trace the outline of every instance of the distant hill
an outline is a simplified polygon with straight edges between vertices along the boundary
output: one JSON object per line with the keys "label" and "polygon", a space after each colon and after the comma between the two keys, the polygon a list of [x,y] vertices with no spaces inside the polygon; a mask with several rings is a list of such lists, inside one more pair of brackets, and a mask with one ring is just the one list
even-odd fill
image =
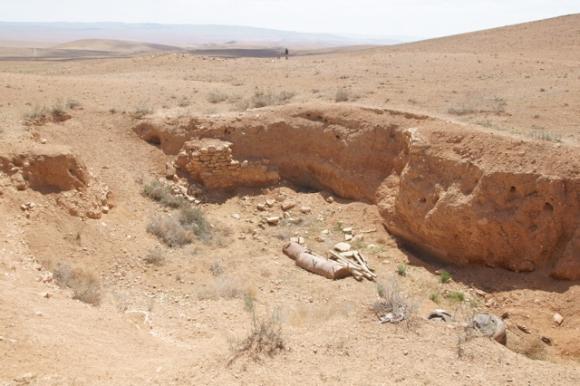
{"label": "distant hill", "polygon": [[83,39],[57,45],[51,48],[61,50],[98,51],[125,55],[141,53],[160,52],[172,52],[181,51],[179,47],[158,44],[105,39]]}
{"label": "distant hill", "polygon": [[204,49],[217,46],[221,48],[271,47],[278,46],[309,48],[332,47],[350,45],[379,45],[399,43],[403,41],[398,38],[382,38],[348,37],[329,34],[305,33],[240,26],[212,25],[182,25],[148,24],[104,23],[68,23],[0,22],[0,40],[7,41],[51,42],[55,45],[78,40],[116,40],[148,42],[156,44]]}

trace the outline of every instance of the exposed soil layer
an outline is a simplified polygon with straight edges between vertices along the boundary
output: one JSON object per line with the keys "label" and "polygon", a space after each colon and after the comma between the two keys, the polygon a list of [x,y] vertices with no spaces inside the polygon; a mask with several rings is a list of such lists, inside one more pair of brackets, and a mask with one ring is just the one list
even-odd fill
{"label": "exposed soil layer", "polygon": [[9,179],[8,184],[20,191],[30,189],[45,195],[55,195],[56,203],[71,215],[83,217],[98,218],[109,210],[111,194],[108,188],[93,180],[84,163],[66,146],[42,145],[35,145],[25,150],[17,148],[11,150],[4,154],[0,152],[0,176]]}
{"label": "exposed soil layer", "polygon": [[339,196],[378,204],[388,231],[412,246],[446,261],[458,264],[476,263],[521,272],[543,270],[557,278],[573,280],[580,279],[579,225],[580,221],[580,157],[575,149],[558,144],[524,140],[485,132],[430,117],[395,111],[351,106],[321,105],[293,106],[213,117],[179,118],[155,117],[135,127],[135,131],[144,139],[160,146],[168,154],[176,155],[188,139],[195,138],[217,138],[232,142],[233,157],[239,160],[267,160],[278,169],[281,177],[301,186],[330,190]]}

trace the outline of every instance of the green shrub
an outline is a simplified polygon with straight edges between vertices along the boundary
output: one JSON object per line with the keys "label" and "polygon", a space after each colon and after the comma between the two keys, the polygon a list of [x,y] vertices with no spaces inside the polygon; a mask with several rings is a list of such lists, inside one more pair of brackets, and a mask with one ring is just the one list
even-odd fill
{"label": "green shrub", "polygon": [[451,281],[452,279],[452,275],[447,271],[443,270],[440,274],[440,282],[444,284],[445,284]]}

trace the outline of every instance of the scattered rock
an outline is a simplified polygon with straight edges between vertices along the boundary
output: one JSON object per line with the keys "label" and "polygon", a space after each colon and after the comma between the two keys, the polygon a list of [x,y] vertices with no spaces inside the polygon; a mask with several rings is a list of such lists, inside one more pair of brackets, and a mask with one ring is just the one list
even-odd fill
{"label": "scattered rock", "polygon": [[266,205],[270,208],[272,208],[275,204],[275,200],[271,199],[267,199],[269,200],[266,200]]}
{"label": "scattered rock", "polygon": [[44,292],[40,294],[41,296],[42,297],[47,299],[51,297],[50,293],[48,292]]}
{"label": "scattered rock", "polygon": [[335,201],[333,196],[329,196],[326,198],[326,202],[330,204],[333,203],[335,202],[333,201]]}
{"label": "scattered rock", "polygon": [[284,201],[281,205],[282,210],[284,211],[288,211],[292,209],[297,205],[296,202],[292,201]]}
{"label": "scattered rock", "polygon": [[257,210],[260,211],[265,211],[266,209],[266,204],[260,203],[262,204],[258,204],[257,206]]}
{"label": "scattered rock", "polygon": [[312,209],[310,207],[304,206],[300,208],[301,213],[306,214],[308,214],[312,212]]}
{"label": "scattered rock", "polygon": [[291,242],[296,243],[302,245],[306,244],[305,243],[305,239],[303,237],[297,236],[299,237],[292,237],[290,240]]}
{"label": "scattered rock", "polygon": [[27,186],[27,185],[26,181],[21,173],[15,173],[11,178],[12,183],[16,188],[17,190],[21,191],[26,190]]}
{"label": "scattered rock", "polygon": [[564,319],[562,315],[558,313],[555,313],[553,316],[553,320],[555,324],[559,326],[563,324]]}
{"label": "scattered rock", "polygon": [[173,163],[172,162],[168,162],[165,166],[165,175],[167,179],[171,180],[175,179],[176,175],[176,169]]}
{"label": "scattered rock", "polygon": [[21,205],[20,208],[23,211],[28,211],[34,209],[34,208],[36,205],[32,202],[28,202],[26,203]]}
{"label": "scattered rock", "polygon": [[276,216],[274,216],[266,218],[266,222],[270,225],[275,226],[279,224],[280,222],[280,217]]}
{"label": "scattered rock", "polygon": [[241,217],[240,214],[235,213],[230,216],[234,219],[239,220],[240,220]]}
{"label": "scattered rock", "polygon": [[527,334],[530,334],[531,333],[528,327],[524,325],[518,324],[516,325],[518,329]]}
{"label": "scattered rock", "polygon": [[352,248],[352,247],[349,243],[343,242],[342,242],[335,245],[334,248],[336,250],[339,252],[347,252],[351,250]]}
{"label": "scattered rock", "polygon": [[548,345],[552,345],[552,340],[551,338],[546,336],[542,336],[541,338],[542,342],[543,342]]}
{"label": "scattered rock", "polygon": [[344,240],[347,241],[351,241],[353,238],[352,234],[345,234],[344,236]]}
{"label": "scattered rock", "polygon": [[353,228],[351,227],[347,227],[342,229],[343,233],[348,234],[352,234],[353,232]]}

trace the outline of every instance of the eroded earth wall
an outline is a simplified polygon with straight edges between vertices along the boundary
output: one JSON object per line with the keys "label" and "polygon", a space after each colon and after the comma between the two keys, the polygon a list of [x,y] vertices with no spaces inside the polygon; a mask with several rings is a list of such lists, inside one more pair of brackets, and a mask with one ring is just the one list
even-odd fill
{"label": "eroded earth wall", "polygon": [[414,247],[449,262],[461,264],[476,263],[518,271],[544,270],[556,278],[580,280],[580,153],[576,148],[549,142],[532,141],[490,133],[425,116],[394,111],[342,105],[294,106],[209,118],[156,118],[141,124],[134,129],[144,139],[159,145],[167,154],[177,154],[188,140],[195,138],[217,138],[231,143],[234,159],[254,161],[266,160],[277,169],[282,178],[304,186],[330,190],[343,197],[377,203],[389,231]]}

